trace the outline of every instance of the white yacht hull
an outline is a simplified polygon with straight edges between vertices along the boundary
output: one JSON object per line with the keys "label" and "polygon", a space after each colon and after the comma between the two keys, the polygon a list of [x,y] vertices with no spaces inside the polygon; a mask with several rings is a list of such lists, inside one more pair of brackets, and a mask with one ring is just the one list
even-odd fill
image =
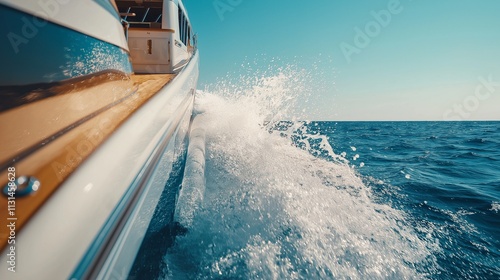
{"label": "white yacht hull", "polygon": [[[196,54],[186,68],[171,82],[143,106],[113,133],[111,137],[80,165],[77,172],[73,173],[50,199],[50,203],[45,204],[16,237],[16,252],[22,264],[14,274],[0,269],[0,279],[65,279],[71,275],[87,253],[92,260],[95,256],[88,252],[89,247],[96,242],[96,237],[103,229],[112,213],[132,188],[144,188],[141,192],[141,204],[148,197],[147,203],[152,205],[151,214],[155,207],[162,189],[164,188],[175,159],[185,148],[181,143],[187,134],[190,122],[195,90],[198,77],[198,55]],[[121,238],[136,241],[127,243],[128,247],[124,248],[122,242],[118,244],[112,259],[120,260],[108,265],[100,277],[104,279],[128,273],[145,233],[148,224],[141,224],[138,216],[129,220],[140,224],[130,224],[123,229]],[[6,254],[1,254],[0,261],[5,264],[9,259]]]}

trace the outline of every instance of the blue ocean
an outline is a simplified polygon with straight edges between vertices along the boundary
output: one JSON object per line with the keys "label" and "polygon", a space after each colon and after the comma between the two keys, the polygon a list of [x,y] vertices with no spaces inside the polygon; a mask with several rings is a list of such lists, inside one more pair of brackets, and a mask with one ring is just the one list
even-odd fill
{"label": "blue ocean", "polygon": [[197,191],[199,201],[177,201],[195,210],[192,216],[179,220],[186,230],[177,236],[162,261],[162,277],[166,279],[500,279],[500,122],[323,122],[295,120],[293,103],[299,99],[295,94],[298,83],[289,76],[281,75],[260,79],[245,90],[239,90],[226,83],[210,91],[199,91],[196,97],[196,113],[206,132],[205,165],[205,185]]}
{"label": "blue ocean", "polygon": [[419,239],[435,247],[431,255],[432,262],[425,265],[416,265],[415,269],[424,276],[435,279],[500,279],[500,122],[311,122],[306,125],[308,133],[326,136],[334,151],[341,151],[365,185],[372,190],[374,201],[385,204],[404,213],[406,226],[410,227]]}

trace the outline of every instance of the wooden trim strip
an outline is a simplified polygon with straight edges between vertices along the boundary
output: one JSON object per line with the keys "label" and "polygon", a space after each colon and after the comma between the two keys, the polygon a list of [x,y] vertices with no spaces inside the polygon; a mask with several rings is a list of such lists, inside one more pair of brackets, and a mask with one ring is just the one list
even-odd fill
{"label": "wooden trim strip", "polygon": [[58,89],[59,94],[52,96],[0,113],[0,131],[9,131],[0,135],[0,142],[2,146],[0,150],[0,172],[4,165],[17,162],[27,150],[32,151],[38,146],[44,145],[53,140],[55,136],[61,136],[61,131],[73,127],[81,120],[111,104],[116,102],[131,94],[134,89],[132,80],[127,76],[119,76],[122,78],[106,80],[107,74],[96,78],[90,77],[91,81],[82,82],[78,85],[64,85]]}
{"label": "wooden trim strip", "polygon": [[126,80],[130,79],[128,74],[115,70],[105,70],[99,72],[65,80],[51,83],[43,83],[15,86],[0,86],[0,99],[3,101],[0,104],[0,113],[7,110],[44,99],[49,97],[61,95],[74,91],[82,90],[88,88],[111,81]]}
{"label": "wooden trim strip", "polygon": [[57,132],[42,140],[18,154],[14,157],[0,164],[0,172],[6,170],[9,166],[13,166],[17,162],[25,158],[37,150],[45,146],[56,139],[94,117],[99,114],[122,102],[137,91],[132,91],[131,93],[114,102],[109,104],[94,112],[88,115],[65,127]]}

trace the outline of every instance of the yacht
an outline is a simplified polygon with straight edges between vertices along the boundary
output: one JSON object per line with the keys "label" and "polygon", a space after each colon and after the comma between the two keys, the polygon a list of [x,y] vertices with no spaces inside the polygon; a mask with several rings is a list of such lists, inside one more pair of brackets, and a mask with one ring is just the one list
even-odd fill
{"label": "yacht", "polygon": [[173,220],[176,202],[183,177],[197,82],[199,57],[196,38],[182,0],[54,0],[50,1],[0,0],[0,187],[0,219],[4,225],[0,226],[0,279],[148,279],[160,277],[162,270],[162,257],[181,229]]}

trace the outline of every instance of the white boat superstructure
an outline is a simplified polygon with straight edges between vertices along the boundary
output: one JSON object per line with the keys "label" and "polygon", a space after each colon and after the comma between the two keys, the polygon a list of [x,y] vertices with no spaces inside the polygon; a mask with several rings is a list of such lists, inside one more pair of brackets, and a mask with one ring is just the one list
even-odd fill
{"label": "white boat superstructure", "polygon": [[[134,71],[137,73],[174,73],[186,64],[193,52],[196,43],[193,34],[190,22],[182,2],[170,1],[152,1],[142,2],[141,5],[137,5],[137,1],[119,1],[117,3],[125,23],[126,29]],[[168,17],[162,15],[168,13]]]}

